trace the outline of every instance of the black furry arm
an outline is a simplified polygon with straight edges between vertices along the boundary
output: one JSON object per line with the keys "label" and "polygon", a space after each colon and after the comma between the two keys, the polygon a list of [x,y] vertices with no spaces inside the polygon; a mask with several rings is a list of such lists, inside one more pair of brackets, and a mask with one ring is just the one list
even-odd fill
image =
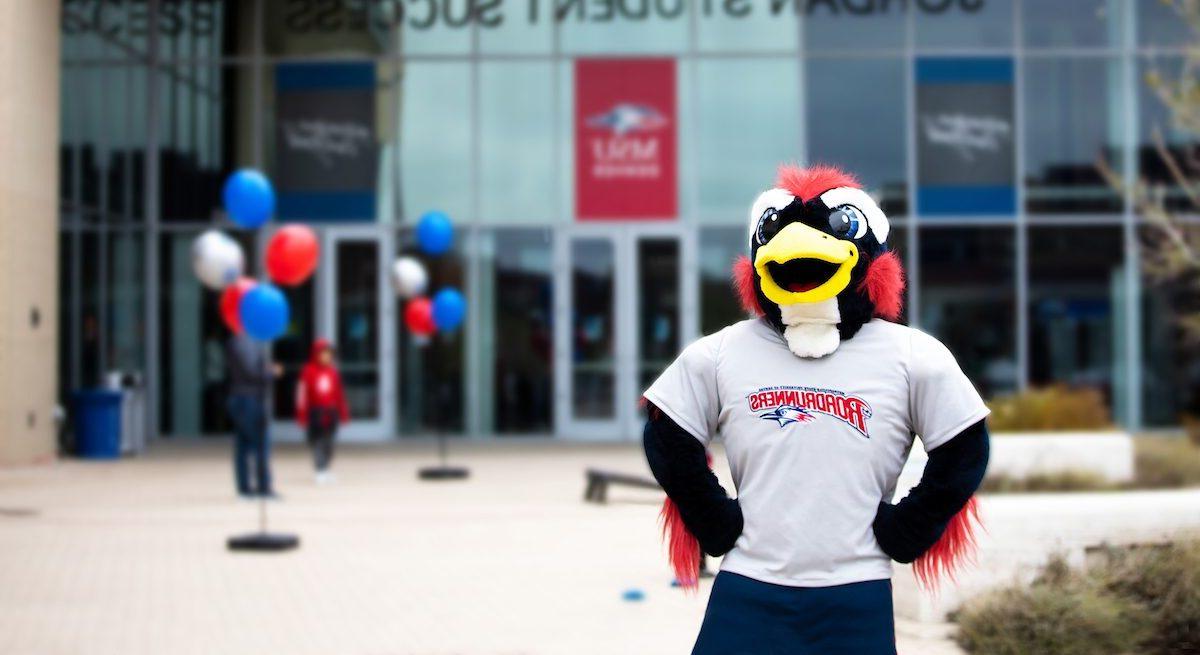
{"label": "black furry arm", "polygon": [[731,550],[743,528],[743,516],[737,500],[729,497],[708,465],[704,445],[651,403],[648,407],[649,417],[644,430],[643,441],[648,464],[655,478],[678,508],[684,523],[697,539],[703,551],[711,556],[719,556]]}
{"label": "black furry arm", "polygon": [[929,452],[929,458],[919,483],[897,504],[881,502],[873,523],[873,531],[882,550],[893,559],[908,564],[923,554],[938,541],[951,518],[963,508],[982,482],[989,455],[989,438],[984,420],[980,420],[945,443]]}

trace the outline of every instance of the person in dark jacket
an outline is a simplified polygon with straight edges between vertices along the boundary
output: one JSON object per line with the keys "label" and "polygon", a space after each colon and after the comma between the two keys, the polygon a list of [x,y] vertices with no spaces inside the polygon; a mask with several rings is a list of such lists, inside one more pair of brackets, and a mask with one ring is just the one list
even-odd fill
{"label": "person in dark jacket", "polygon": [[270,446],[267,428],[267,403],[270,385],[281,372],[281,367],[269,361],[264,346],[241,332],[230,337],[225,347],[230,386],[227,407],[234,430],[234,471],[238,494],[244,498],[259,496],[276,497],[271,483],[270,464]]}

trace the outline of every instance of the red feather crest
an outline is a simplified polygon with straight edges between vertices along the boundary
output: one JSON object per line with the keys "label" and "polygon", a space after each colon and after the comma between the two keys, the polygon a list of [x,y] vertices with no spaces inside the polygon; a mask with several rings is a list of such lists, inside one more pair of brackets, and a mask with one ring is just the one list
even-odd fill
{"label": "red feather crest", "polygon": [[859,182],[851,175],[831,166],[819,165],[803,168],[793,165],[781,165],[778,170],[776,185],[805,202],[831,189],[842,187],[860,188]]}

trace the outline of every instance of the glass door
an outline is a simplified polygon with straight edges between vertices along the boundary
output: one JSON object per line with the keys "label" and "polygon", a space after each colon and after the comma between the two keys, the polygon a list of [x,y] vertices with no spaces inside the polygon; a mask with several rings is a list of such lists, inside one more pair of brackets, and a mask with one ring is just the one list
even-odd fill
{"label": "glass door", "polygon": [[392,251],[390,232],[373,226],[328,228],[323,244],[320,291],[319,335],[331,339],[336,346],[337,360],[352,418],[339,434],[344,438],[363,441],[389,440],[395,420],[394,387],[394,350],[392,322],[394,315],[394,299],[387,283],[387,259]]}
{"label": "glass door", "polygon": [[639,439],[642,413],[638,408],[639,395],[675,357],[684,343],[696,334],[695,305],[696,285],[686,283],[691,240],[677,227],[603,226],[587,225],[563,231],[556,245],[556,270],[564,271],[563,284],[556,285],[555,376],[560,382],[556,386],[556,434],[565,439],[622,441]]}

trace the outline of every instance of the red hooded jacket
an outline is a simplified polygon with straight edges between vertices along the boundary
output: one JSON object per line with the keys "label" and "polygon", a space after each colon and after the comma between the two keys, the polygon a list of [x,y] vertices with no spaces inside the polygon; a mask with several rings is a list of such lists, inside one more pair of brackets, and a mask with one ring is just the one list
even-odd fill
{"label": "red hooded jacket", "polygon": [[315,408],[336,409],[342,422],[349,421],[349,411],[341,379],[336,367],[330,364],[322,364],[319,360],[321,353],[332,348],[330,342],[325,339],[317,339],[313,344],[309,360],[302,369],[296,391],[296,409],[298,422],[303,426],[307,425],[310,411]]}

